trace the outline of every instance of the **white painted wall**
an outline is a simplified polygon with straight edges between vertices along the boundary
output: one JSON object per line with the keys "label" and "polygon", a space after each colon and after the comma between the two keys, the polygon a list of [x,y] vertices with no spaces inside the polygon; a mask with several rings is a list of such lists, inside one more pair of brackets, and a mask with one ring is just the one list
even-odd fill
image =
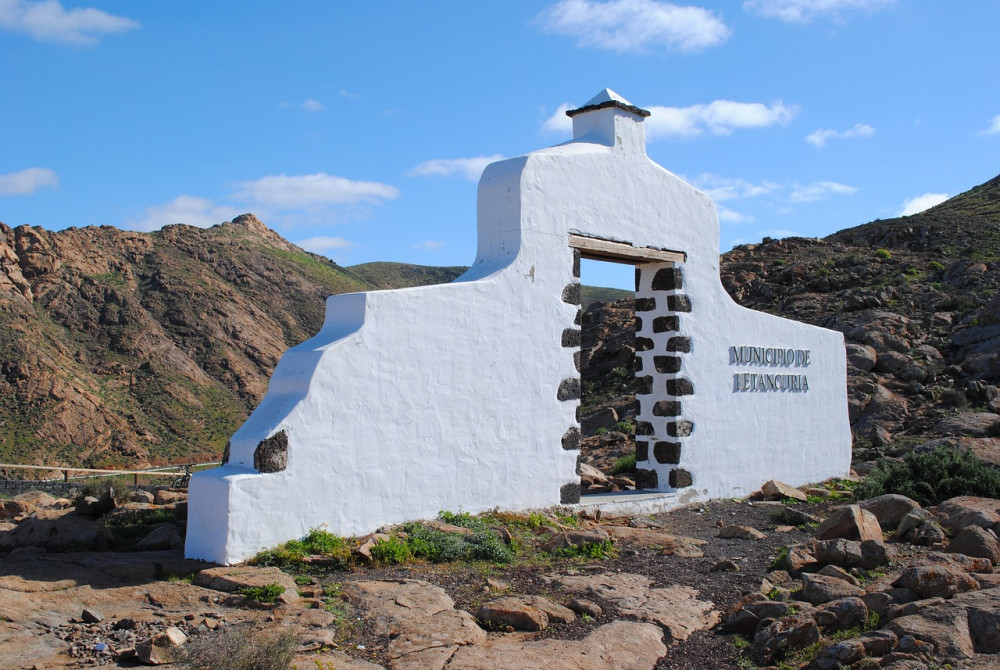
{"label": "white painted wall", "polygon": [[[687,252],[684,293],[691,296],[695,310],[681,319],[683,331],[695,341],[681,373],[694,383],[695,395],[684,399],[684,418],[695,423],[695,432],[685,440],[681,465],[695,476],[687,498],[742,496],[773,476],[795,484],[846,474],[851,453],[846,403],[846,366],[842,334],[743,309],[732,302],[719,283],[718,220],[712,200],[646,158],[642,118],[620,108],[604,108],[574,117],[574,141],[488,166],[480,182],[478,200],[479,253],[469,272],[451,284],[329,297],[326,324],[315,337],[287,352],[275,370],[266,398],[232,438],[230,464],[192,477],[186,555],[229,564],[321,526],[343,535],[368,532],[384,524],[435,516],[441,510],[523,509],[558,504],[560,487],[575,480],[576,452],[562,450],[560,440],[575,421],[576,401],[560,401],[555,397],[561,380],[576,376],[572,349],[561,347],[562,331],[573,326],[577,308],[560,300],[564,286],[573,282],[570,232]],[[733,394],[727,347],[742,344],[812,349],[808,394]],[[289,461],[283,473],[259,474],[252,467],[256,444],[282,429],[289,437]]]}

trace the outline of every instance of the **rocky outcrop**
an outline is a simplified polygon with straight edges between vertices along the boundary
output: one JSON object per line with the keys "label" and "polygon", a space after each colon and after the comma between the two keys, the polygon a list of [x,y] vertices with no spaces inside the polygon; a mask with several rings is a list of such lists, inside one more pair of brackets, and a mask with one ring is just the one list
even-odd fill
{"label": "rocky outcrop", "polygon": [[0,462],[139,466],[174,459],[219,458],[227,439],[264,394],[271,373],[283,351],[313,334],[322,323],[325,297],[333,293],[369,288],[367,282],[331,262],[288,243],[250,214],[207,229],[175,224],[153,233],[124,231],[109,227],[70,228],[57,232],[24,226],[12,229],[0,223],[0,421],[7,437],[0,451]]}

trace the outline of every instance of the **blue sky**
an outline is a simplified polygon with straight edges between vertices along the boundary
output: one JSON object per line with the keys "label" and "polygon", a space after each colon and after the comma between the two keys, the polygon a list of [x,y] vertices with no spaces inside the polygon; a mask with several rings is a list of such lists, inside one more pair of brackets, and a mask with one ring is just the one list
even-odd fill
{"label": "blue sky", "polygon": [[[650,157],[714,197],[720,210],[722,251],[738,243],[788,235],[823,236],[843,228],[915,211],[1000,174],[999,4],[993,0],[757,0],[691,3],[638,0],[531,2],[380,2],[177,0],[0,0],[0,221],[12,226],[28,224],[54,229],[97,224],[148,231],[176,221],[205,227],[251,211],[288,239],[346,265],[385,259],[433,265],[466,265],[474,259],[476,181],[485,163],[565,141],[571,134],[563,110],[581,105],[606,86],[654,113],[647,121]],[[628,285],[631,275],[593,273],[588,282]]]}

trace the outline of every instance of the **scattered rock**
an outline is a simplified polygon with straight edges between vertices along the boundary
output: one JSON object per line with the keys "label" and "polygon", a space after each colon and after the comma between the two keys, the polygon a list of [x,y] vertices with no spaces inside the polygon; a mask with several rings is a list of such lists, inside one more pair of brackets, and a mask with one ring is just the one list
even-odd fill
{"label": "scattered rock", "polygon": [[839,578],[816,574],[802,573],[802,581],[801,598],[814,605],[818,605],[842,598],[853,596],[859,597],[865,594],[864,589],[853,585]]}
{"label": "scattered rock", "polygon": [[804,502],[808,501],[805,493],[799,489],[779,481],[775,480],[770,480],[763,485],[760,492],[763,498],[767,500],[780,500],[789,498]]}
{"label": "scattered rock", "polygon": [[782,618],[769,624],[755,634],[752,644],[747,649],[746,653],[748,657],[760,666],[771,665],[773,661],[779,660],[789,651],[816,643],[820,638],[819,629],[815,621],[810,615],[800,614]]}
{"label": "scattered rock", "polygon": [[865,510],[857,505],[849,505],[839,509],[820,525],[815,534],[816,539],[825,540],[840,538],[851,540],[873,540],[881,542],[883,538],[882,531],[878,521],[874,514]]}
{"label": "scattered rock", "polygon": [[695,631],[709,628],[719,621],[719,613],[713,610],[711,602],[697,599],[698,592],[688,587],[678,586],[663,588],[651,588],[649,578],[641,575],[626,573],[580,576],[554,576],[546,579],[556,588],[561,588],[571,592],[588,594],[611,601],[617,605],[619,614],[660,625],[674,641],[684,641]]}
{"label": "scattered rock", "polygon": [[169,627],[162,633],[140,643],[136,647],[136,654],[141,663],[152,665],[159,665],[171,663],[174,659],[174,650],[186,643],[187,637],[178,627]]}
{"label": "scattered rock", "polygon": [[525,599],[513,597],[507,597],[487,603],[481,606],[477,613],[477,618],[484,621],[508,625],[517,630],[532,631],[541,631],[548,627],[549,618],[545,611],[528,604]]}
{"label": "scattered rock", "polygon": [[937,514],[943,526],[954,533],[967,526],[974,525],[1000,532],[1000,500],[978,497],[964,496],[950,499],[943,502],[937,507]]}
{"label": "scattered rock", "polygon": [[897,494],[886,494],[858,503],[861,508],[874,514],[881,528],[885,530],[895,530],[904,516],[912,511],[920,508],[919,503],[905,496]]}
{"label": "scattered rock", "polygon": [[568,602],[568,607],[575,612],[588,615],[596,619],[602,616],[603,610],[600,606],[590,600],[579,598],[574,598]]}
{"label": "scattered rock", "polygon": [[987,558],[995,567],[1000,561],[1000,543],[994,533],[979,526],[972,525],[964,528],[956,535],[943,551],[947,553],[955,553],[973,557]]}
{"label": "scattered rock", "polygon": [[948,564],[920,562],[907,567],[892,586],[909,588],[924,598],[937,597],[949,598],[958,593],[979,589],[978,582],[962,569]]}
{"label": "scattered rock", "polygon": [[729,539],[744,539],[761,540],[767,538],[766,534],[752,527],[734,525],[732,526],[726,526],[720,529],[718,533],[718,538]]}

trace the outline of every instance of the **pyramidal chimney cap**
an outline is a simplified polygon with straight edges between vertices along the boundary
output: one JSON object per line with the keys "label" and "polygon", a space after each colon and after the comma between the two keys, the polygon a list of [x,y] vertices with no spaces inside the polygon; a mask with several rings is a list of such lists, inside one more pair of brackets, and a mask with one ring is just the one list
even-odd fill
{"label": "pyramidal chimney cap", "polygon": [[637,107],[621,96],[609,88],[605,88],[586,103],[580,108],[566,111],[566,115],[572,118],[579,114],[606,108],[617,108],[642,117],[648,117],[652,114],[647,110]]}

